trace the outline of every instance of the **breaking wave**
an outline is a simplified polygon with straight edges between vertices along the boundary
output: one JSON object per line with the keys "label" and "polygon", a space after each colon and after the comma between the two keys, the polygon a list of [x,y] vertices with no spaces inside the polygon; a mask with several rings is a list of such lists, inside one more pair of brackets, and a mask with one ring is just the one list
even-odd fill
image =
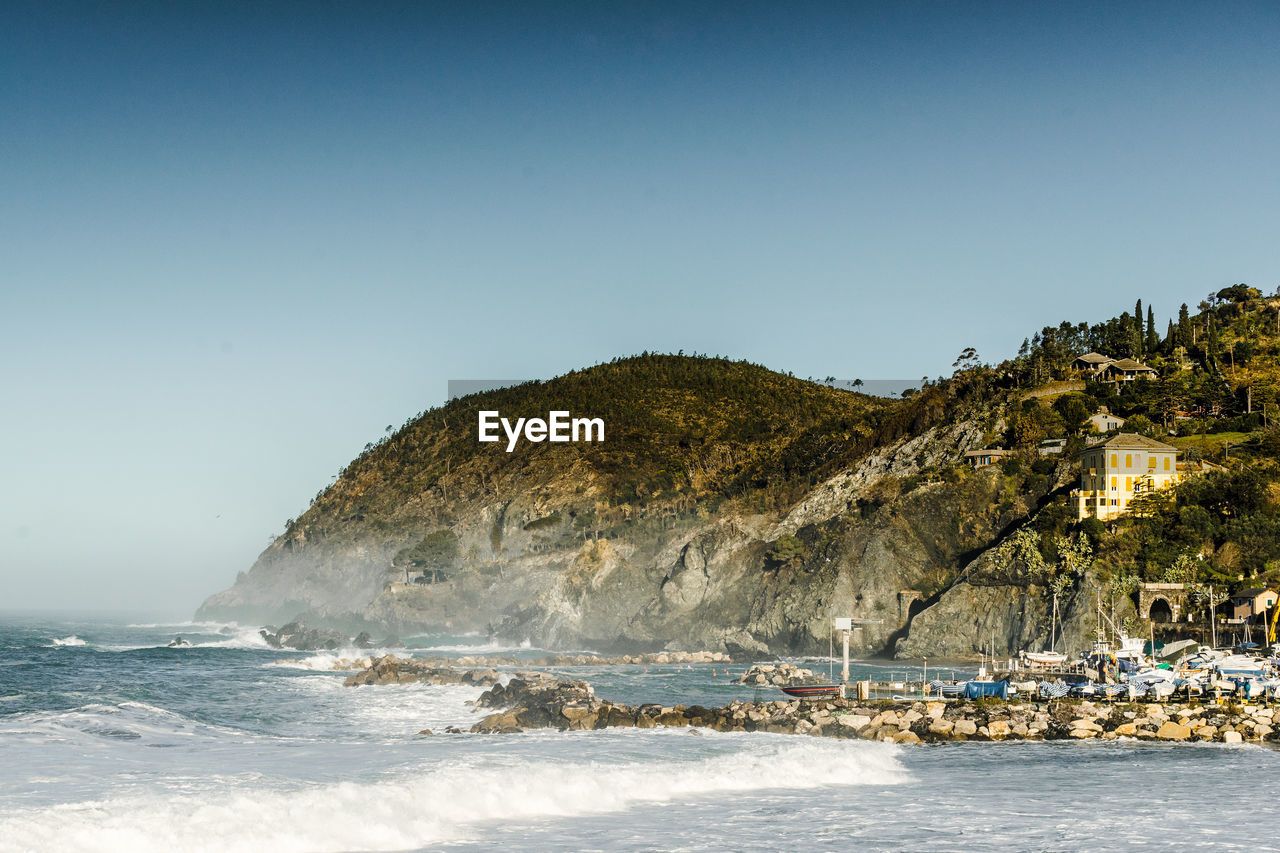
{"label": "breaking wave", "polygon": [[229,735],[243,738],[245,733],[224,727],[202,723],[178,713],[141,702],[126,701],[116,704],[95,703],[69,710],[55,712],[43,711],[18,714],[4,719],[0,735],[42,738],[65,743],[69,739],[93,743],[132,741],[145,743],[159,741],[222,741]]}
{"label": "breaking wave", "polygon": [[704,753],[682,759],[638,760],[621,765],[584,761],[507,760],[473,757],[393,781],[320,785],[284,790],[242,789],[206,795],[159,795],[124,797],[0,814],[0,851],[31,849],[165,851],[302,851],[403,850],[478,836],[486,822],[612,813],[651,804],[760,791],[900,783],[907,777],[891,744],[741,737],[736,749],[708,756]]}
{"label": "breaking wave", "polygon": [[169,642],[159,642],[139,644],[102,645],[102,649],[108,651],[135,651],[147,649],[162,649],[166,648],[183,649],[269,649],[269,645],[262,637],[257,628],[236,626],[224,626],[216,635],[218,639],[212,639],[210,634],[190,633],[182,636],[185,644],[177,646],[170,646],[173,638],[169,638]]}
{"label": "breaking wave", "polygon": [[278,667],[323,672],[358,670],[369,667],[374,660],[388,653],[388,650],[351,649],[316,653],[304,658],[291,659],[287,658],[277,660],[263,665],[269,667]]}
{"label": "breaking wave", "polygon": [[87,641],[74,635],[63,638],[50,640],[53,646],[83,646],[87,645]]}

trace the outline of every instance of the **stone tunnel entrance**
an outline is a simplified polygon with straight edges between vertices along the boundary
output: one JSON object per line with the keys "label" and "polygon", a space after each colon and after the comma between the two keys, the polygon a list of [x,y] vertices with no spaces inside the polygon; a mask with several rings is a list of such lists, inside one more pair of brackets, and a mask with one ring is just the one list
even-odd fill
{"label": "stone tunnel entrance", "polygon": [[898,594],[899,624],[906,624],[919,612],[925,608],[925,602],[922,592],[917,590],[901,590]]}
{"label": "stone tunnel entrance", "polygon": [[1187,600],[1188,594],[1184,584],[1169,584],[1143,583],[1139,589],[1138,612],[1141,618],[1163,623],[1177,622],[1187,610]]}
{"label": "stone tunnel entrance", "polygon": [[1168,623],[1174,621],[1172,607],[1166,599],[1160,597],[1153,600],[1149,609],[1149,617],[1153,622],[1160,623]]}

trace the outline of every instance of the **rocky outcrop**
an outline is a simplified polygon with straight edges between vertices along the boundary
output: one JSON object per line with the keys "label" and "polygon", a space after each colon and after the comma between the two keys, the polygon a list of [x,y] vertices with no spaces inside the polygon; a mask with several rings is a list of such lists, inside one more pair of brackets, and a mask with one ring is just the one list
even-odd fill
{"label": "rocky outcrop", "polygon": [[[501,557],[462,567],[446,583],[388,586],[367,598],[357,618],[403,633],[411,630],[495,631],[502,636],[530,640],[542,646],[617,651],[709,649],[744,658],[827,651],[830,613],[847,615],[865,622],[851,642],[856,655],[889,653],[922,606],[942,604],[931,617],[960,612],[961,595],[942,602],[924,602],[922,593],[908,598],[903,592],[948,586],[963,568],[966,557],[993,545],[1004,531],[1030,515],[1050,482],[1035,488],[994,468],[918,484],[884,473],[872,488],[845,490],[838,505],[832,491],[781,527],[748,517],[682,520],[659,535],[628,540],[590,540],[569,550],[516,551],[510,544]],[[977,647],[969,633],[943,630],[916,633],[900,651],[928,655],[972,653]],[[387,549],[370,550],[346,571],[386,577]],[[777,561],[774,535],[795,537],[795,556]],[[322,563],[338,562],[350,556],[328,553]],[[345,599],[358,606],[363,593]],[[328,621],[329,617],[311,610],[312,618]],[[323,543],[303,550],[325,551]],[[1017,601],[999,612],[1016,611]]]}
{"label": "rocky outcrop", "polygon": [[303,651],[336,650],[351,645],[351,640],[346,634],[332,629],[311,627],[302,622],[292,622],[277,630],[271,627],[264,628],[259,633],[269,646],[276,649],[288,648]]}
{"label": "rocky outcrop", "polygon": [[[593,649],[607,654],[709,649],[742,658],[827,652],[832,614],[860,620],[851,644],[855,654],[973,652],[977,645],[912,622],[923,609],[935,608],[933,623],[955,618],[965,590],[954,585],[967,565],[1035,511],[1048,492],[1063,483],[1069,462],[1052,476],[996,466],[974,472],[962,463],[965,450],[984,445],[999,422],[999,401],[963,399],[939,387],[923,390],[915,402],[891,402],[842,393],[749,366],[716,362],[707,374],[686,358],[646,357],[492,398],[546,400],[592,386],[591,400],[613,405],[616,422],[637,418],[631,431],[590,452],[576,446],[525,445],[511,453],[474,441],[475,406],[497,407],[476,398],[426,413],[357,459],[230,587],[206,600],[200,618],[306,619],[351,630],[480,632],[550,648]],[[441,532],[456,546],[456,558],[441,570],[401,558]],[[1001,602],[994,612],[1013,620],[1022,602]],[[606,378],[625,381],[626,396],[609,394]],[[1020,635],[1033,630],[1001,621],[998,631]],[[728,391],[742,399],[722,412],[717,406]],[[671,383],[688,374],[696,384]]]}
{"label": "rocky outcrop", "polygon": [[820,683],[823,681],[810,670],[801,668],[795,665],[783,662],[778,664],[757,664],[748,668],[738,680],[740,684],[783,686],[802,684]]}
{"label": "rocky outcrop", "polygon": [[345,686],[358,686],[413,683],[479,685],[494,685],[500,680],[497,670],[471,670],[437,665],[409,658],[402,658],[389,654],[371,662],[369,666],[346,678],[344,682]]}

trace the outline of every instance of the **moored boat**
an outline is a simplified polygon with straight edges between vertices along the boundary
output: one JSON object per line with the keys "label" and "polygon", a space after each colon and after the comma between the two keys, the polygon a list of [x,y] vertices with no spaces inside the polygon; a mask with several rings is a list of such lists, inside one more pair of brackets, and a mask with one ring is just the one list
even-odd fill
{"label": "moored boat", "polygon": [[1025,662],[1030,665],[1036,667],[1048,667],[1063,665],[1067,659],[1067,655],[1061,652],[1047,651],[1039,652],[1023,652],[1022,656]]}
{"label": "moored boat", "polygon": [[838,698],[841,693],[841,686],[830,684],[802,684],[784,686],[780,688],[786,695],[804,699],[817,699]]}

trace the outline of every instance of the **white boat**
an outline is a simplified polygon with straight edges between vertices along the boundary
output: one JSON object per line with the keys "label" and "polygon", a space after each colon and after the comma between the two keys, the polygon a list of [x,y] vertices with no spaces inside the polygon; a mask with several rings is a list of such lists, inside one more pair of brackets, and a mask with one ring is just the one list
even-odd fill
{"label": "white boat", "polygon": [[1066,662],[1067,657],[1066,653],[1051,651],[1042,651],[1040,652],[1022,652],[1022,658],[1026,663],[1034,667],[1050,667],[1062,665]]}
{"label": "white boat", "polygon": [[1021,657],[1025,664],[1033,668],[1046,668],[1060,666],[1067,661],[1067,654],[1056,651],[1056,641],[1058,618],[1058,599],[1056,591],[1054,595],[1050,634],[1050,649],[1037,652],[1023,651]]}
{"label": "white boat", "polygon": [[1118,659],[1126,659],[1132,661],[1143,661],[1147,658],[1144,649],[1145,642],[1142,638],[1127,637],[1122,632],[1119,636],[1120,644],[1118,649],[1112,651]]}
{"label": "white boat", "polygon": [[1144,695],[1154,699],[1165,699],[1174,693],[1178,685],[1178,677],[1172,670],[1156,668],[1150,668],[1137,672],[1128,673],[1124,677],[1125,681],[1134,688],[1134,696]]}

